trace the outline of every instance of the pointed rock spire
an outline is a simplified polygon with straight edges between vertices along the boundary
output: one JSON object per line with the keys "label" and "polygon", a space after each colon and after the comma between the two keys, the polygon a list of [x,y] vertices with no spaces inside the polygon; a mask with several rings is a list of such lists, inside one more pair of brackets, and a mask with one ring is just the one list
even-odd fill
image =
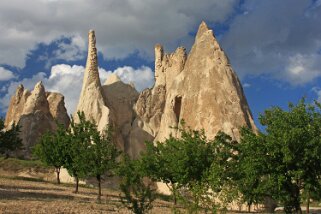
{"label": "pointed rock spire", "polygon": [[196,37],[197,38],[201,36],[206,32],[210,30],[209,29],[206,23],[204,22],[206,21],[202,21],[200,25],[199,26],[198,31]]}
{"label": "pointed rock spire", "polygon": [[31,94],[28,98],[24,108],[23,114],[29,114],[34,112],[38,110],[40,110],[46,113],[49,113],[49,105],[46,96],[45,88],[44,87],[42,81],[40,81],[35,85],[34,89]]}
{"label": "pointed rock spire", "polygon": [[92,83],[95,83],[96,85],[100,85],[100,82],[98,68],[98,61],[96,45],[96,41],[95,32],[94,30],[90,30],[88,34],[88,54],[87,58],[85,75],[84,80],[84,85],[88,85]]}
{"label": "pointed rock spire", "polygon": [[96,41],[95,32],[91,29],[88,34],[88,54],[85,72],[83,82],[82,89],[77,108],[75,113],[75,117],[76,123],[78,118],[77,112],[85,112],[86,119],[93,120],[98,125],[98,129],[101,130],[105,129],[106,125],[110,123],[110,111],[106,104],[106,101],[101,84],[98,69],[98,63],[97,56]]}

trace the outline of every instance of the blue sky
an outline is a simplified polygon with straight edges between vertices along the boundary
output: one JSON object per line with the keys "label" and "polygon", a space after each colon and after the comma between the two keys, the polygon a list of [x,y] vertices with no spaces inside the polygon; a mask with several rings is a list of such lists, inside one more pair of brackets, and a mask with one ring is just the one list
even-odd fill
{"label": "blue sky", "polygon": [[228,56],[235,71],[241,80],[248,101],[255,120],[258,125],[258,115],[271,106],[287,107],[288,102],[296,102],[305,95],[309,102],[315,99],[321,100],[321,0],[259,0],[224,0],[178,0],[174,1],[130,0],[98,0],[94,2],[87,0],[30,0],[27,5],[24,0],[1,0],[0,5],[0,90],[0,115],[5,115],[10,97],[19,83],[23,83],[25,87],[31,90],[37,81],[42,80],[47,90],[64,93],[68,110],[71,114],[78,100],[86,57],[87,33],[90,29],[95,29],[97,38],[97,47],[99,51],[99,63],[102,82],[114,71],[126,82],[133,82],[139,90],[153,85],[154,55],[153,57],[154,44],[159,43],[164,45],[165,51],[170,52],[183,45],[189,50],[193,42],[197,28],[201,21],[205,20],[214,33]]}

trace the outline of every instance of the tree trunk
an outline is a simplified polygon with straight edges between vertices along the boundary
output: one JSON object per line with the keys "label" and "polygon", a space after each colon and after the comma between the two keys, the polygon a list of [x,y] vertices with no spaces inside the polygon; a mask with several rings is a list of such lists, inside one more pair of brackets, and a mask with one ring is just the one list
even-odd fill
{"label": "tree trunk", "polygon": [[60,167],[56,167],[57,183],[58,184],[60,184]]}
{"label": "tree trunk", "polygon": [[101,191],[101,176],[100,175],[96,175],[98,176],[96,177],[98,182],[98,203],[101,203],[101,198],[102,194]]}
{"label": "tree trunk", "polygon": [[76,178],[76,184],[74,193],[78,193],[79,181],[79,179],[76,175],[75,180]]}
{"label": "tree trunk", "polygon": [[252,212],[251,211],[251,203],[248,203],[248,213]]}
{"label": "tree trunk", "polygon": [[174,205],[176,208],[177,202],[177,198],[176,191],[177,191],[175,186],[173,183],[172,187],[173,191],[173,199]]}
{"label": "tree trunk", "polygon": [[306,211],[307,214],[309,214],[309,210],[310,200],[310,190],[308,190],[307,197]]}

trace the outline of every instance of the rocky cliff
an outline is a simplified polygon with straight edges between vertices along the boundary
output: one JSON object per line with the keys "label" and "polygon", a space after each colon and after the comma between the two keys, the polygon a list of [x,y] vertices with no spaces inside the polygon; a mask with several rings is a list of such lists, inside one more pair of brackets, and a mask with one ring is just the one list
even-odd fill
{"label": "rocky cliff", "polygon": [[243,125],[256,130],[240,81],[232,68],[226,55],[216,40],[212,30],[211,31],[203,21],[198,30],[193,47],[188,55],[182,46],[170,54],[164,53],[163,47],[159,44],[155,46],[155,83],[152,89],[146,89],[139,94],[133,87],[120,81],[118,77],[113,75],[108,79],[104,86],[101,86],[98,70],[97,53],[94,32],[89,31],[89,45],[88,56],[82,91],[77,110],[84,111],[87,116],[92,119],[101,127],[111,124],[116,128],[117,144],[134,158],[139,156],[140,152],[144,150],[144,144],[145,140],[154,141],[162,141],[171,135],[178,136],[177,131],[170,127],[177,127],[183,119],[186,125],[193,129],[204,129],[208,137],[213,138],[220,129],[229,134],[236,140],[240,137],[239,130]]}
{"label": "rocky cliff", "polygon": [[32,92],[24,89],[23,85],[19,85],[14,96],[12,96],[5,122],[6,128],[10,128],[12,123],[18,124],[21,128],[20,136],[24,148],[18,154],[27,158],[30,157],[31,151],[32,148],[42,134],[43,134],[47,131],[54,131],[56,128],[56,122],[63,124],[66,128],[69,124],[69,118],[64,103],[64,97],[58,93],[46,92],[42,82],[38,82],[35,86]]}
{"label": "rocky cliff", "polygon": [[[194,44],[187,58],[182,70],[169,78],[164,81],[168,84],[166,92],[166,100],[159,130],[156,136],[156,140],[162,141],[171,134],[177,136],[176,130],[169,127],[177,127],[183,119],[187,127],[194,129],[204,129],[207,137],[214,138],[217,132],[221,130],[229,134],[235,139],[239,139],[240,136],[239,131],[240,127],[245,126],[256,129],[253,119],[239,80],[232,68],[226,55],[215,38],[212,30],[208,29],[206,23],[202,21],[197,33]],[[169,76],[166,72],[166,77]]]}
{"label": "rocky cliff", "polygon": [[[194,44],[189,54],[186,54],[185,48],[181,47],[169,54],[165,53],[161,45],[155,45],[155,85],[151,88],[138,93],[133,86],[124,83],[115,75],[111,75],[102,86],[99,75],[95,32],[91,30],[88,35],[88,55],[81,93],[76,111],[83,111],[87,118],[95,122],[101,132],[108,125],[113,127],[115,142],[119,148],[127,152],[131,157],[136,158],[145,149],[144,141],[161,141],[172,135],[179,136],[176,130],[170,127],[177,127],[183,119],[186,125],[193,129],[204,129],[208,138],[213,138],[221,130],[229,134],[236,140],[240,137],[239,130],[243,125],[256,130],[240,81],[232,68],[226,55],[218,43],[212,31],[202,22],[198,30]],[[63,96],[57,93],[46,93],[42,84],[38,83],[32,93],[24,89],[22,85],[18,87],[16,93],[11,100],[5,123],[7,127],[14,122],[18,123],[23,127],[22,132],[23,141],[26,146],[34,144],[36,139],[46,130],[51,130],[55,128],[54,119],[67,126],[69,121],[64,105]]]}

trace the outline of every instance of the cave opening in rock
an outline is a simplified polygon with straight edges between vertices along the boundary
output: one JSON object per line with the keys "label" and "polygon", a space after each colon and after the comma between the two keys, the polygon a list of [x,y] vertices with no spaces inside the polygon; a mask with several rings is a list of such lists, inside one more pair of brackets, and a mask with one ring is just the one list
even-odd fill
{"label": "cave opening in rock", "polygon": [[182,97],[178,96],[179,97],[175,97],[174,104],[174,112],[176,116],[177,121],[178,123],[180,119],[181,107],[182,101]]}

